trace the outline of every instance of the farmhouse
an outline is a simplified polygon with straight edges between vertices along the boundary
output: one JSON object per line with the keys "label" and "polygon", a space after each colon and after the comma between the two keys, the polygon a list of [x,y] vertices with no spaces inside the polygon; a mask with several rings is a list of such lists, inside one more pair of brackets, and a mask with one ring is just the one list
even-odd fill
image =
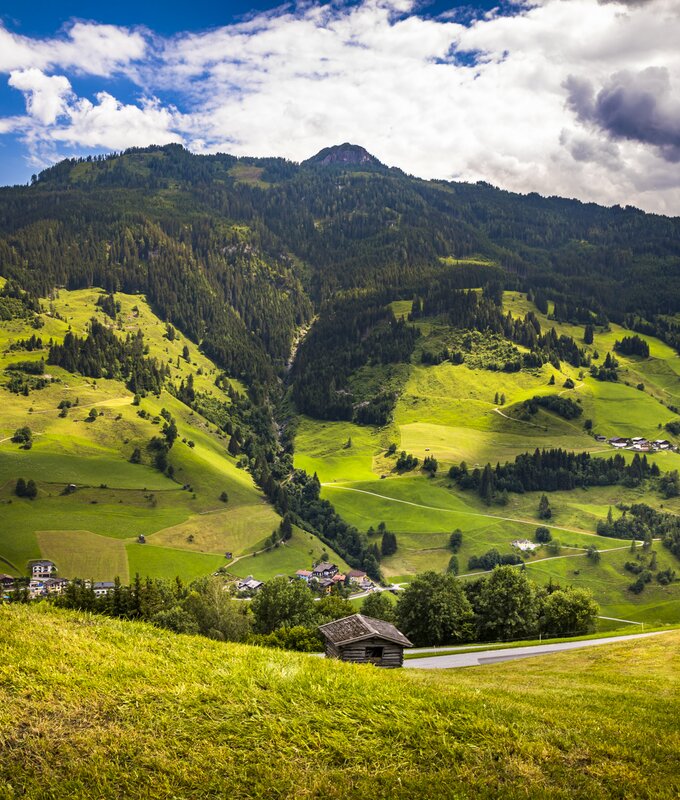
{"label": "farmhouse", "polygon": [[642,452],[649,452],[652,448],[650,444],[647,440],[643,439],[637,439],[639,440],[634,440],[633,447],[634,450]]}
{"label": "farmhouse", "polygon": [[108,594],[114,590],[115,586],[115,582],[108,582],[101,581],[93,583],[93,591],[96,597],[100,597],[104,596]]}
{"label": "farmhouse", "polygon": [[28,586],[28,590],[30,598],[33,599],[43,595],[45,592],[44,579],[31,579]]}
{"label": "farmhouse", "polygon": [[263,583],[262,581],[259,581],[253,578],[253,576],[249,576],[237,584],[237,589],[240,591],[248,591],[253,593],[257,591],[262,587]]}
{"label": "farmhouse", "polygon": [[46,579],[51,577],[56,573],[57,569],[56,565],[52,562],[47,560],[32,561],[30,566],[31,572],[31,577],[34,579]]}
{"label": "farmhouse", "polygon": [[338,567],[334,564],[323,562],[315,566],[312,571],[312,577],[319,579],[326,578],[331,578],[338,573]]}
{"label": "farmhouse", "polygon": [[671,443],[667,440],[654,440],[653,445],[654,449],[661,450],[667,450],[671,448]]}
{"label": "farmhouse", "polygon": [[614,447],[619,448],[624,448],[630,446],[630,440],[626,438],[618,437],[614,437],[609,439],[609,443]]}
{"label": "farmhouse", "polygon": [[355,614],[320,626],[319,630],[324,637],[326,657],[354,663],[369,663],[379,667],[394,668],[403,666],[403,652],[405,647],[411,647],[412,643],[392,624],[360,614]]}
{"label": "farmhouse", "polygon": [[13,588],[15,579],[11,576],[7,574],[0,573],[0,587],[7,589]]}
{"label": "farmhouse", "polygon": [[312,576],[312,572],[308,570],[302,569],[296,570],[296,578],[303,580],[308,583]]}
{"label": "farmhouse", "polygon": [[44,593],[49,594],[61,594],[70,582],[64,578],[48,578],[44,580],[43,585]]}
{"label": "farmhouse", "polygon": [[523,552],[532,552],[540,546],[540,545],[532,542],[526,539],[518,539],[511,542],[512,546],[518,549]]}
{"label": "farmhouse", "polygon": [[347,574],[350,583],[355,584],[360,584],[366,580],[367,575],[364,571],[358,570],[350,570]]}

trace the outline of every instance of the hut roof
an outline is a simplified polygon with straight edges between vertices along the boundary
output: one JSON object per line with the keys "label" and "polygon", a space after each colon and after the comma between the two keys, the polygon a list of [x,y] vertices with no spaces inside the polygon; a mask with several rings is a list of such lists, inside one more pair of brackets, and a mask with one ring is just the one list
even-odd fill
{"label": "hut roof", "polygon": [[413,645],[395,626],[388,622],[365,616],[361,614],[355,614],[329,623],[319,627],[320,632],[335,645],[343,645],[373,637],[379,637],[406,647]]}

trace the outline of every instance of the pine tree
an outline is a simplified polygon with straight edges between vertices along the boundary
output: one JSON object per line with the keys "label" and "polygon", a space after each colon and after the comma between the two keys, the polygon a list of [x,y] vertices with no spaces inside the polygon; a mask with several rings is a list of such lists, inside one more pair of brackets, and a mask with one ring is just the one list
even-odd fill
{"label": "pine tree", "polygon": [[552,511],[547,497],[544,493],[540,499],[538,509],[538,515],[540,519],[550,519],[552,516]]}

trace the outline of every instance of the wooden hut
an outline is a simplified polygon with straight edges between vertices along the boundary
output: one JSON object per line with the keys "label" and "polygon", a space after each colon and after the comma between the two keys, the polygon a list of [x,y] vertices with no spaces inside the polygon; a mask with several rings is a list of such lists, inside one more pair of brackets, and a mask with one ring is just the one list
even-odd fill
{"label": "wooden hut", "polygon": [[318,628],[325,638],[325,653],[327,657],[355,663],[370,663],[381,667],[394,668],[403,666],[403,652],[405,647],[411,647],[412,643],[393,625],[385,621],[372,618],[359,614],[355,614],[323,625]]}

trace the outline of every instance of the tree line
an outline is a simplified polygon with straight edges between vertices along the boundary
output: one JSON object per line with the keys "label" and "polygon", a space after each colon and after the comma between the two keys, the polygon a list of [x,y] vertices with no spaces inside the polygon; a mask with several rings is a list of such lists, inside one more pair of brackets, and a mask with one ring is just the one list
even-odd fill
{"label": "tree line", "polygon": [[660,472],[657,463],[650,464],[646,456],[636,453],[628,465],[624,456],[618,453],[608,458],[595,458],[587,452],[577,453],[557,448],[537,450],[516,456],[514,462],[499,463],[493,468],[489,463],[483,468],[477,467],[470,471],[465,462],[450,467],[449,476],[462,490],[474,490],[489,504],[501,492],[523,493],[529,491],[547,491],[570,490],[578,487],[615,485],[620,483],[627,486],[637,486],[646,478],[659,476]]}

